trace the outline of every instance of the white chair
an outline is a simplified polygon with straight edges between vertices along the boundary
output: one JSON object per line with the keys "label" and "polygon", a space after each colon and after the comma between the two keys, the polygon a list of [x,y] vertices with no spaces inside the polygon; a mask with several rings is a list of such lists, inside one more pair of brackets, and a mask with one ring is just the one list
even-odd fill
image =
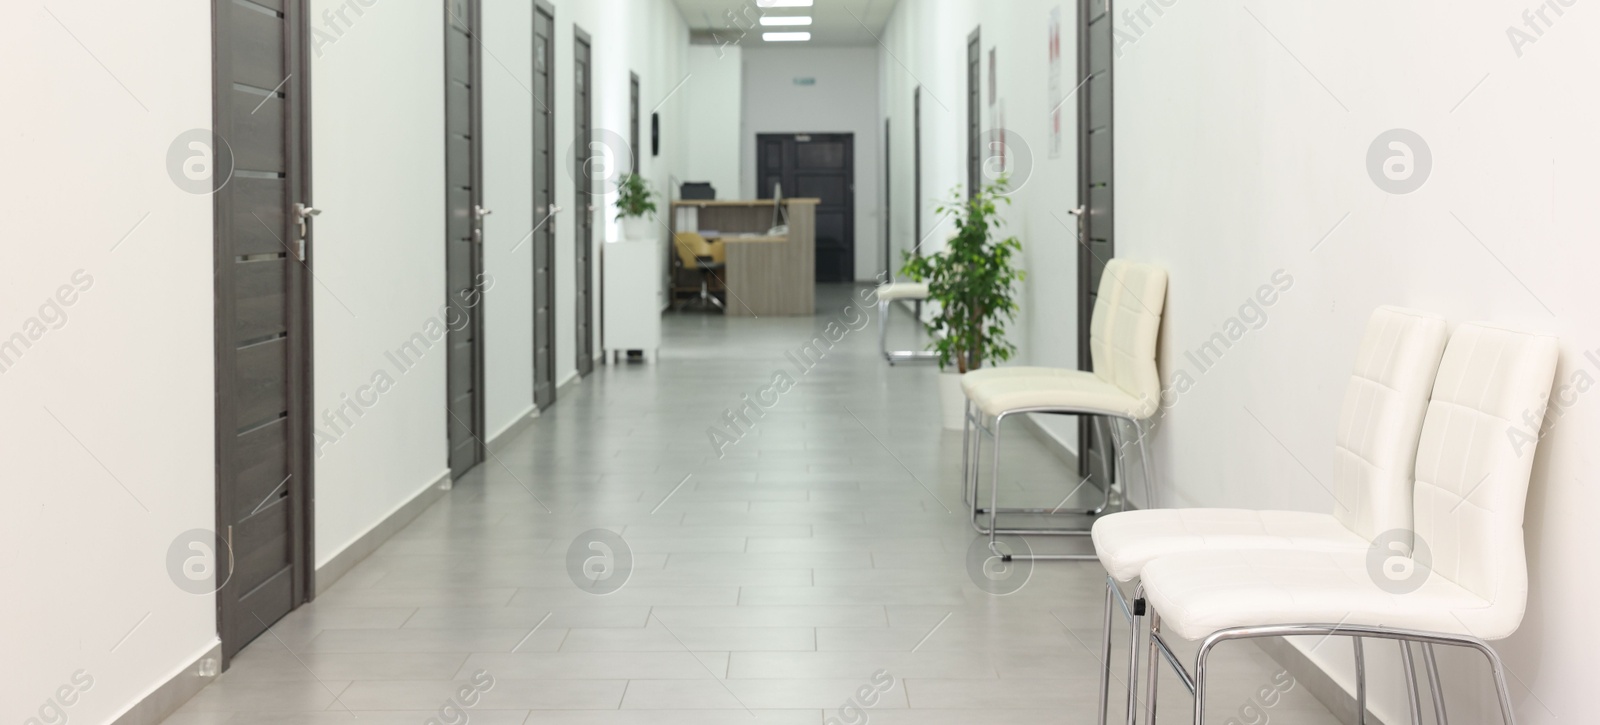
{"label": "white chair", "polygon": [[[1387,550],[1394,541],[1388,537],[1374,541],[1370,551],[1194,551],[1163,556],[1147,564],[1140,573],[1150,613],[1150,670],[1146,684],[1147,722],[1154,722],[1157,652],[1173,666],[1195,699],[1193,723],[1203,723],[1209,655],[1218,644],[1236,639],[1301,635],[1367,637],[1400,640],[1414,717],[1420,717],[1408,643],[1420,642],[1428,655],[1435,644],[1462,646],[1482,652],[1491,665],[1504,723],[1515,723],[1500,657],[1487,642],[1507,637],[1518,628],[1525,610],[1528,586],[1522,524],[1535,444],[1516,446],[1511,434],[1538,435],[1521,429],[1523,414],[1546,403],[1559,355],[1556,339],[1471,323],[1458,328],[1446,348],[1424,421],[1416,463],[1413,503],[1415,545],[1401,556]],[[1183,668],[1162,635],[1167,630],[1187,640],[1202,640],[1192,674]],[[1365,694],[1364,666],[1357,649],[1357,701]],[[1392,566],[1411,575],[1397,582],[1388,574]]]}
{"label": "white chair", "polygon": [[1127,723],[1137,721],[1138,639],[1145,602],[1137,585],[1130,605],[1117,583],[1135,582],[1146,564],[1159,557],[1187,551],[1265,549],[1366,552],[1372,539],[1386,531],[1410,527],[1413,474],[1422,422],[1448,335],[1446,321],[1430,314],[1385,306],[1372,312],[1356,352],[1354,370],[1347,383],[1337,427],[1332,488],[1336,501],[1332,514],[1234,509],[1158,509],[1115,513],[1096,521],[1091,532],[1098,558],[1108,573],[1102,648],[1105,658],[1101,674],[1100,723],[1106,722],[1111,668],[1111,627],[1113,610],[1120,609],[1130,625]]}
{"label": "white chair", "polygon": [[[1152,478],[1145,441],[1145,424],[1159,408],[1160,383],[1155,356],[1167,281],[1166,271],[1151,265],[1115,259],[1107,263],[1099,284],[1090,330],[1090,349],[1094,372],[1053,368],[1001,368],[968,372],[961,380],[967,403],[963,457],[964,489],[971,505],[972,526],[990,538],[990,550],[1003,559],[1053,559],[1086,560],[1096,558],[1091,554],[1020,554],[1000,550],[996,543],[997,534],[1087,536],[1088,529],[1001,529],[998,524],[999,513],[1060,514],[1060,509],[1000,508],[998,504],[1002,423],[1010,416],[1028,413],[1068,414],[1109,418],[1119,464],[1122,458],[1121,423],[1130,423],[1135,431],[1147,493],[1153,497]],[[994,439],[990,505],[987,509],[979,507],[979,472],[984,433]],[[1097,510],[1064,512],[1073,515],[1095,515],[1105,508]],[[990,515],[987,529],[978,522],[983,513]],[[1118,476],[1125,481],[1125,466],[1117,465]]]}
{"label": "white chair", "polygon": [[887,343],[887,330],[892,303],[901,300],[910,300],[920,302],[928,298],[928,284],[916,282],[890,282],[879,286],[876,291],[878,306],[880,337],[880,351],[888,363],[892,366],[898,361],[909,361],[914,360],[929,361],[937,359],[937,353],[930,350],[905,350],[889,351]]}

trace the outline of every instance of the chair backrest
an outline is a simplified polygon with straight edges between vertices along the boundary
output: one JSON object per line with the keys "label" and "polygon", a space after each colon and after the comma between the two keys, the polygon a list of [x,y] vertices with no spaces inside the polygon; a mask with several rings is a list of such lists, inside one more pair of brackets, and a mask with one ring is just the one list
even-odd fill
{"label": "chair backrest", "polygon": [[698,233],[690,231],[691,232],[679,232],[674,235],[675,242],[674,246],[679,259],[683,266],[690,269],[695,269],[700,266],[701,258],[712,256],[712,244]]}
{"label": "chair backrest", "polygon": [[1357,349],[1354,370],[1347,383],[1338,422],[1334,473],[1335,517],[1346,527],[1370,541],[1391,530],[1412,530],[1414,481],[1421,429],[1448,336],[1447,322],[1431,314],[1386,306],[1373,311]]}
{"label": "chair backrest", "polygon": [[1482,639],[1498,639],[1512,634],[1520,623],[1527,600],[1527,571],[1522,524],[1538,429],[1525,423],[1527,415],[1540,416],[1549,396],[1559,356],[1557,339],[1476,323],[1462,325],[1451,337],[1442,360],[1424,422],[1416,465],[1415,534],[1431,555],[1431,576],[1442,576],[1492,603],[1488,608],[1456,612],[1469,631]]}
{"label": "chair backrest", "polygon": [[1141,401],[1138,418],[1148,418],[1160,405],[1161,385],[1156,363],[1156,349],[1167,283],[1167,271],[1147,264],[1114,259],[1107,263],[1099,284],[1090,327],[1090,350],[1094,375]]}

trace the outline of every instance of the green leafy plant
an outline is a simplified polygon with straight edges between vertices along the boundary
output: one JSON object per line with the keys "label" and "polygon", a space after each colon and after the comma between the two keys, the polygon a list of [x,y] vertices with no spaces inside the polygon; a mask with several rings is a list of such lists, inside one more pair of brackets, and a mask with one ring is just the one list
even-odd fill
{"label": "green leafy plant", "polygon": [[618,180],[618,197],[617,204],[619,211],[617,219],[632,217],[641,217],[656,211],[655,194],[640,175],[630,173]]}
{"label": "green leafy plant", "polygon": [[935,211],[952,214],[957,230],[942,253],[917,256],[905,252],[902,274],[929,285],[929,299],[938,303],[938,312],[925,326],[934,341],[929,346],[937,352],[942,371],[953,364],[961,374],[981,368],[986,362],[1006,361],[1015,353],[1015,347],[1006,340],[1006,326],[1019,310],[1012,296],[1016,283],[1025,279],[1025,272],[1013,268],[1013,258],[1022,248],[1016,236],[1000,237],[999,229],[1003,223],[997,213],[998,205],[1011,203],[1005,192],[1008,180],[1003,176],[968,198],[962,198],[959,189]]}

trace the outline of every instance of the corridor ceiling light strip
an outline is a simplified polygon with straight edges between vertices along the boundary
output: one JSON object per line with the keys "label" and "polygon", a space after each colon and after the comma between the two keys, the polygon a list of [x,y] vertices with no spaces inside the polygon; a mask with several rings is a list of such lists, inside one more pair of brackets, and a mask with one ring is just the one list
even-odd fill
{"label": "corridor ceiling light strip", "polygon": [[797,7],[812,7],[814,0],[758,0],[757,5],[762,8]]}
{"label": "corridor ceiling light strip", "polygon": [[762,26],[810,26],[814,20],[809,16],[764,16],[759,19]]}
{"label": "corridor ceiling light strip", "polygon": [[811,38],[811,33],[807,32],[768,32],[763,34],[763,40],[768,41],[780,42],[785,41],[809,41]]}

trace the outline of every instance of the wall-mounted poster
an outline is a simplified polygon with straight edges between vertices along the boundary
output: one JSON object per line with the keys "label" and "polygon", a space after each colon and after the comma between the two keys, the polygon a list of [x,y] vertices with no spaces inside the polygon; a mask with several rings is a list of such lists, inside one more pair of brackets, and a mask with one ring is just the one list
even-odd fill
{"label": "wall-mounted poster", "polygon": [[1048,49],[1048,101],[1052,108],[1049,126],[1048,158],[1055,159],[1060,157],[1062,148],[1062,83],[1061,8],[1057,6],[1050,10],[1047,41]]}

